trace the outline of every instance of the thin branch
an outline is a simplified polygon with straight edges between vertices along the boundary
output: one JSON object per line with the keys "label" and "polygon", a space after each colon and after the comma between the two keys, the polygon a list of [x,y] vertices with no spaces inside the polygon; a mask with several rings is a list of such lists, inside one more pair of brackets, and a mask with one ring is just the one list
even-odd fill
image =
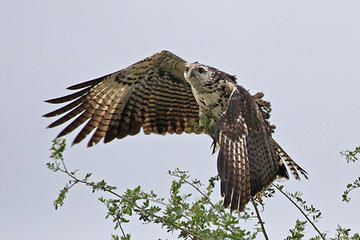
{"label": "thin branch", "polygon": [[[124,199],[121,195],[111,190],[107,189],[103,191],[110,193],[115,196],[122,200],[122,201],[126,201],[128,203],[133,205],[134,207],[135,208],[161,221],[162,222],[164,222],[162,217],[156,215],[137,205],[135,204],[137,203],[132,202],[127,199]],[[87,182],[86,180],[76,178],[75,176],[68,172],[68,171],[66,168],[65,162],[62,160],[61,159],[62,165],[63,165],[65,170],[59,168],[60,171],[65,173],[73,179],[74,179],[76,183],[82,183],[89,186],[93,187],[96,185],[95,184]],[[171,223],[172,226],[180,230],[185,232],[190,235],[194,237],[198,240],[204,240],[203,238],[196,234],[180,226]]]}
{"label": "thin branch", "polygon": [[[112,216],[113,218],[117,223],[121,231],[124,238],[126,237],[125,233],[121,224],[121,220],[120,222],[119,219],[115,218],[117,217]],[[104,204],[106,207],[108,206],[104,203]]]}
{"label": "thin branch", "polygon": [[257,217],[261,226],[262,231],[266,240],[270,240],[269,239],[266,232],[265,228],[264,223],[262,220],[259,212],[255,202],[253,199],[254,198],[251,198],[251,202],[253,205],[256,212]]}
{"label": "thin branch", "polygon": [[[211,201],[207,195],[203,193],[200,189],[191,182],[190,182],[185,179],[183,179],[183,181],[191,186],[204,197],[209,199],[208,203],[210,204],[212,208],[216,210],[221,216],[222,217],[224,217],[224,215]],[[225,229],[231,232],[232,233],[234,233],[234,231],[226,226],[225,224],[221,224],[219,221],[218,225],[219,225]],[[181,176],[174,174],[170,174],[168,175],[176,177],[181,178]]]}
{"label": "thin branch", "polygon": [[299,207],[297,203],[290,198],[281,188],[274,184],[272,185],[279,190],[295,207],[300,211],[307,220],[313,227],[318,233],[323,240],[326,240],[325,237],[316,226],[310,219],[303,210]]}
{"label": "thin branch", "polygon": [[119,219],[116,219],[116,220],[121,231],[124,238],[126,237],[125,233],[121,224],[121,220],[120,222]]}
{"label": "thin branch", "polygon": [[118,219],[117,221],[119,225],[119,227],[122,233],[124,238],[126,237],[125,233],[123,229],[120,221]]}
{"label": "thin branch", "polygon": [[[147,198],[147,200],[148,200],[155,203],[162,205],[165,207],[167,207],[167,204],[159,200],[151,198]],[[187,216],[184,214],[181,216],[183,217],[189,221],[191,221],[191,219]]]}
{"label": "thin branch", "polygon": [[[146,213],[146,214],[150,215],[155,218],[163,222],[164,222],[162,217],[158,216],[135,204],[135,203],[123,198],[122,197],[122,196],[116,193],[111,190],[106,190],[106,191],[131,204],[136,208],[141,211]],[[174,227],[187,233],[192,236],[197,238],[199,240],[205,240],[196,234],[180,226],[178,226],[175,224],[170,224]],[[94,186],[86,182],[80,181],[88,185],[92,186]]]}
{"label": "thin branch", "polygon": [[[204,197],[209,199],[208,203],[209,201],[209,203],[212,207],[213,208],[217,210],[219,214],[223,214],[222,213],[210,200],[208,196],[204,193],[196,186],[191,182],[190,182],[185,179],[183,179],[183,181],[191,186],[197,191]],[[174,174],[169,174],[170,176],[174,176],[180,178],[181,178],[181,176]]]}

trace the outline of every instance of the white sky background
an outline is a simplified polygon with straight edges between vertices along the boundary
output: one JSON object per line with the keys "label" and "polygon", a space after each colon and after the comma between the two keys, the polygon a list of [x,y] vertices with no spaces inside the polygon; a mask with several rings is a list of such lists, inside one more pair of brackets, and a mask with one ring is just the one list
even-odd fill
{"label": "white sky background", "polygon": [[[338,223],[360,232],[359,207],[360,195],[358,191],[353,194],[352,204],[341,203],[341,194],[345,185],[359,175],[359,165],[347,165],[338,152],[359,145],[360,33],[360,1],[212,1],[64,1],[31,1],[1,0],[0,5],[0,43],[1,115],[0,146],[2,158],[0,172],[0,239],[110,239],[113,223],[104,219],[106,208],[96,199],[102,194],[92,195],[88,189],[80,187],[71,192],[62,208],[56,212],[51,204],[66,181],[65,175],[51,173],[44,164],[48,161],[50,142],[62,128],[46,130],[52,119],[40,118],[43,114],[56,108],[43,100],[68,94],[66,87],[116,71],[163,49],[169,50],[190,62],[199,61],[238,76],[238,83],[253,92],[263,91],[273,107],[271,122],[277,125],[275,137],[293,158],[310,173],[310,180],[298,182],[293,179],[284,183],[287,189],[303,191],[306,200],[322,210],[323,218],[318,225],[321,230],[333,233]],[[210,137],[194,135],[170,136],[141,135],[86,148],[86,141],[69,149],[65,155],[69,168],[93,173],[94,180],[106,179],[109,183],[119,187],[119,192],[140,185],[166,196],[171,178],[166,174],[169,169],[179,168],[190,170],[192,175],[204,180],[216,174],[216,156],[210,156]],[[283,239],[300,214],[278,193],[275,198],[265,200],[266,208],[263,216],[270,239]],[[136,239],[176,239],[176,235],[165,234],[159,226],[137,224],[136,221],[123,226]],[[306,239],[315,234],[309,226]],[[215,194],[221,195],[218,187]],[[71,134],[68,143],[74,138]]]}

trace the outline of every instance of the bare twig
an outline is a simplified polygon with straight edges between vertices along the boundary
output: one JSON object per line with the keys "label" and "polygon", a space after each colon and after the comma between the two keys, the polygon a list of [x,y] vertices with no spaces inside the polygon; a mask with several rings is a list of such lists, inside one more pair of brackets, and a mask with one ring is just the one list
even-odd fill
{"label": "bare twig", "polygon": [[254,198],[251,198],[251,202],[253,205],[258,219],[261,226],[262,231],[266,240],[270,240],[269,239],[266,232],[264,225],[264,222],[262,220],[259,212],[255,202],[253,199]]}
{"label": "bare twig", "polygon": [[126,237],[125,233],[123,229],[120,221],[118,220],[117,219],[118,224],[124,238]]}
{"label": "bare twig", "polygon": [[125,233],[121,224],[121,220],[120,222],[117,218],[116,220],[121,231],[124,238],[126,237]]}
{"label": "bare twig", "polygon": [[307,220],[313,227],[318,233],[323,240],[326,240],[325,237],[316,226],[310,219],[303,210],[299,207],[297,203],[290,198],[281,188],[274,184],[272,185],[279,190],[295,207],[300,211]]}

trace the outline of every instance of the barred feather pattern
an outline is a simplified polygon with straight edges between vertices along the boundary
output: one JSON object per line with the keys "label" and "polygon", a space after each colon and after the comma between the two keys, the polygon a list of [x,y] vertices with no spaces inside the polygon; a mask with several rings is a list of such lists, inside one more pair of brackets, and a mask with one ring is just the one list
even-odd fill
{"label": "barred feather pattern", "polygon": [[63,136],[77,129],[80,125],[85,124],[75,138],[73,144],[79,143],[94,130],[94,132],[87,145],[91,146],[102,140],[109,142],[115,138],[121,138],[139,133],[142,127],[145,134],[156,133],[161,135],[168,133],[172,134],[191,133],[200,133],[197,128],[189,125],[190,121],[198,124],[199,118],[199,108],[193,96],[190,85],[183,77],[185,61],[168,51],[162,51],[117,72],[96,79],[71,86],[67,89],[80,91],[65,96],[45,101],[56,104],[70,102],[66,105],[43,116],[52,117],[65,114],[47,127],[57,127],[74,118],[76,118],[60,132],[57,137]]}
{"label": "barred feather pattern", "polygon": [[[285,165],[284,167],[283,162],[285,162],[293,176],[296,178],[294,179],[300,180],[300,176],[299,173],[305,177],[307,180],[308,178],[308,173],[297,164],[283,149],[272,137],[271,140],[271,145],[280,163],[280,167],[283,168],[279,173],[280,176],[288,179],[289,177],[286,170]],[[265,95],[261,92],[257,92],[253,97],[260,108],[263,117],[265,121],[265,126],[267,130],[267,132],[271,135],[276,127],[274,125],[270,125],[269,120],[270,116],[269,113],[265,112],[263,108],[263,107],[270,108],[270,102],[264,100],[261,98]]]}
{"label": "barred feather pattern", "polygon": [[272,145],[276,154],[280,157],[282,161],[284,161],[290,170],[290,171],[295,178],[295,179],[300,180],[300,174],[307,179],[308,179],[308,173],[295,162],[282,148],[273,138],[272,140]]}
{"label": "barred feather pattern", "polygon": [[225,112],[217,122],[215,135],[220,147],[220,151],[218,157],[218,170],[221,181],[221,194],[224,198],[224,206],[230,206],[231,210],[243,210],[246,204],[253,196],[271,183],[276,177],[278,173],[280,165],[279,161],[274,152],[271,143],[271,137],[266,126],[264,118],[258,105],[253,97],[242,86],[237,86],[230,98]]}

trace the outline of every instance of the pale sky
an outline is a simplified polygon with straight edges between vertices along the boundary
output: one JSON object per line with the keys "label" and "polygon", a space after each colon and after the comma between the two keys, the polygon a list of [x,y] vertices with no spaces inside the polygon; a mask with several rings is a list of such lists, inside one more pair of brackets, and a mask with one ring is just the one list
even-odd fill
{"label": "pale sky", "polygon": [[[66,87],[116,71],[163,49],[171,51],[189,62],[199,61],[238,76],[238,83],[253,93],[263,90],[266,99],[271,101],[273,109],[271,120],[277,127],[274,137],[297,162],[309,172],[309,181],[296,181],[292,178],[284,183],[289,191],[302,191],[306,200],[322,210],[323,218],[317,226],[332,235],[338,224],[360,231],[360,192],[353,192],[351,204],[341,203],[341,194],[346,184],[359,176],[360,164],[347,165],[339,152],[360,145],[359,125],[360,55],[360,1],[315,0],[293,1],[156,1],[34,0],[30,1],[2,0],[0,4],[0,41],[1,117],[0,144],[2,152],[2,165],[0,169],[0,239],[88,239],[109,239],[114,230],[111,220],[104,220],[106,208],[96,199],[103,194],[92,194],[86,187],[77,187],[67,198],[63,207],[56,211],[51,204],[67,180],[64,175],[51,173],[46,167],[51,141],[62,128],[45,129],[51,121],[40,116],[56,108],[43,100],[68,94]],[[151,189],[166,197],[171,179],[166,172],[177,167],[190,171],[193,176],[205,181],[216,174],[216,155],[211,156],[210,137],[196,135],[166,136],[146,135],[142,134],[105,144],[101,143],[90,149],[86,148],[86,141],[69,149],[65,156],[69,168],[93,173],[94,180],[106,179],[110,184],[118,186],[120,192],[141,185],[147,190]],[[301,216],[280,193],[274,198],[265,200],[266,206],[263,216],[270,239],[283,239]],[[176,235],[167,234],[159,225],[141,225],[135,220],[124,226],[125,231],[131,233],[134,239],[176,239]],[[305,240],[316,235],[309,226]],[[66,139],[71,143],[73,134]],[[220,189],[214,191],[220,197]]]}

